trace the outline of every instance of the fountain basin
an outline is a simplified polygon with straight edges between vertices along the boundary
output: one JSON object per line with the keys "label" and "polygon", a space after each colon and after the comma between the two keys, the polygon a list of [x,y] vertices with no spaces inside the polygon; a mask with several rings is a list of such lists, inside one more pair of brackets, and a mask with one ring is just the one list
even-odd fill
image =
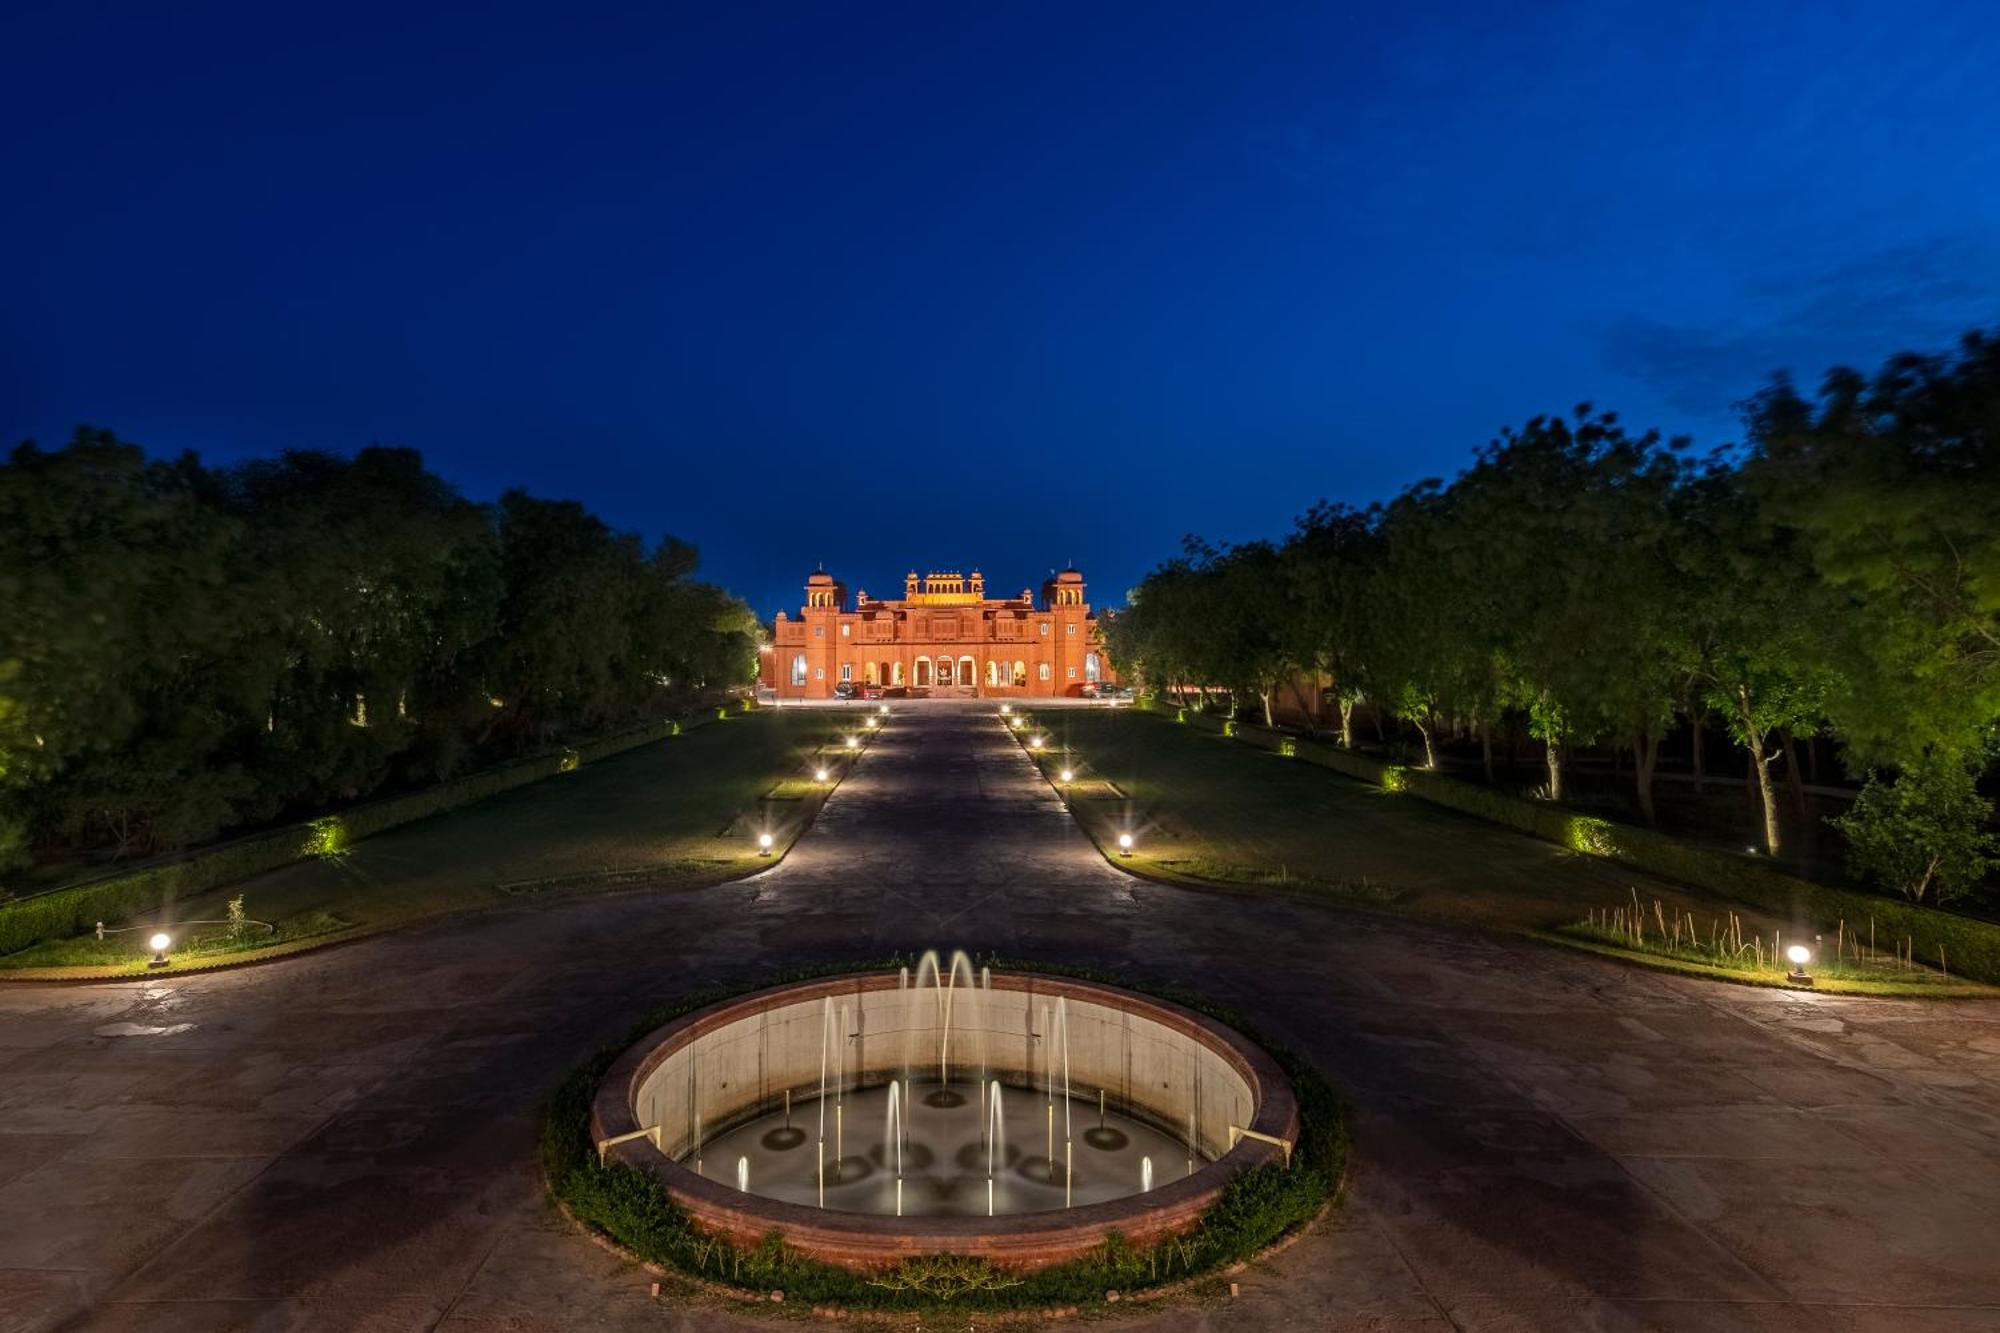
{"label": "fountain basin", "polygon": [[[890,972],[819,979],[725,1001],[666,1023],[625,1052],[598,1086],[591,1133],[608,1158],[646,1172],[706,1231],[751,1246],[775,1232],[802,1253],[852,1269],[874,1270],[920,1254],[956,1253],[1027,1271],[1083,1256],[1114,1231],[1140,1246],[1189,1228],[1241,1172],[1284,1157],[1272,1140],[1297,1140],[1298,1108],[1288,1081],[1270,1056],[1226,1026],[1177,1005],[1094,983],[1028,973],[995,973],[983,988],[915,989]],[[889,1085],[911,1078],[912,1124],[947,1146],[968,1133],[945,1123],[955,1115],[971,1126],[956,1184],[935,1174],[935,1162],[907,1165],[914,1189],[944,1190],[945,1203],[895,1216],[882,1201],[893,1149],[880,1115]],[[1006,1124],[996,1177],[1007,1208],[986,1216],[986,1173],[977,1147],[984,1117],[963,1104],[998,1080]],[[812,1183],[844,1159],[874,1184],[839,1181],[820,1207]],[[781,1158],[757,1158],[740,1190],[737,1169],[751,1142],[773,1144]],[[1135,1142],[1165,1154],[1150,1157],[1150,1190],[1132,1169]],[[845,1106],[844,1154],[835,1150],[835,1105]],[[1065,1130],[1061,1044],[1067,1037],[1069,1114]],[[1076,1170],[1066,1207],[1056,1161]],[[820,1120],[823,1065],[829,1080],[825,1131]],[[1123,1174],[1127,1187],[1105,1187],[1106,1173]],[[791,1135],[779,1130],[789,1092]],[[953,1022],[939,1031],[948,1000]]]}

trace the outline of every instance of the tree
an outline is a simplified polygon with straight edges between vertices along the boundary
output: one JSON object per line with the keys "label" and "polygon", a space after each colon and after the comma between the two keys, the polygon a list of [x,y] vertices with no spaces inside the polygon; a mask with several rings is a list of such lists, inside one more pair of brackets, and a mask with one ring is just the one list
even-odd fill
{"label": "tree", "polygon": [[[1296,628],[1294,655],[1305,671],[1328,676],[1338,710],[1342,748],[1352,748],[1353,709],[1365,697],[1374,642],[1368,599],[1370,583],[1381,557],[1380,507],[1360,511],[1322,501],[1299,520],[1281,552]],[[1309,720],[1317,712],[1307,701],[1301,700]]]}
{"label": "tree", "polygon": [[1849,813],[1830,820],[1847,838],[1853,870],[1919,903],[1942,903],[1966,893],[1985,875],[2000,841],[1982,831],[1993,815],[1992,805],[1978,794],[1971,770],[1956,757],[1938,753],[1901,772],[1892,783],[1873,773]]}
{"label": "tree", "polygon": [[1754,452],[1743,471],[1769,520],[1796,535],[1819,578],[1839,600],[1838,633],[1825,641],[1840,684],[1831,701],[1834,721],[1854,760],[1866,764],[1914,764],[1933,752],[1983,758],[2000,714],[2000,338],[1975,333],[1965,336],[1955,358],[1906,354],[1891,358],[1871,381],[1848,369],[1828,373],[1816,405],[1807,403],[1782,376],[1749,404],[1748,425]]}

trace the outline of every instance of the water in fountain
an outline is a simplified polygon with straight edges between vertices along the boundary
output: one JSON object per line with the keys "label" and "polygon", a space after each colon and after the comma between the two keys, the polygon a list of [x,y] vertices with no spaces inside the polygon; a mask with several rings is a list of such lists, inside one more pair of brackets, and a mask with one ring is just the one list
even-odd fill
{"label": "water in fountain", "polygon": [[998,1080],[992,1080],[989,1095],[991,1110],[987,1141],[988,1216],[994,1215],[996,1158],[1004,1160],[1004,1126],[1002,1088]]}
{"label": "water in fountain", "polygon": [[904,1129],[899,1086],[892,1082],[889,1087],[885,1118],[884,1165],[888,1165],[893,1151],[895,1179],[895,1210],[897,1217],[902,1215],[903,1201]]}
{"label": "water in fountain", "polygon": [[[991,991],[991,969],[977,969],[961,950],[943,964],[934,950],[898,975],[886,1030],[864,1018],[874,1049],[889,1056],[887,1066],[863,1067],[848,1047],[860,1038],[848,1003],[822,998],[818,1128],[811,1167],[801,1152],[809,1133],[789,1130],[797,1089],[771,1090],[769,1108],[707,1135],[698,1124],[691,1158],[711,1149],[737,1162],[739,1190],[756,1175],[758,1196],[848,1211],[898,1215],[940,1215],[1011,1214],[1083,1205],[1131,1195],[1134,1181],[1151,1188],[1152,1162],[1168,1152],[1184,1154],[1192,1170],[1200,1157],[1193,1107],[1182,1137],[1178,1105],[1166,1128],[1107,1107],[1100,1088],[1098,1118],[1077,1143],[1067,998],[1003,992],[1041,1020],[1022,1031],[1019,1009],[995,1006],[1003,993]],[[1016,1087],[1045,1094],[1045,1153],[1027,1154],[1004,1137],[1003,1090],[1009,1059],[1016,1062]],[[854,1099],[858,1115],[883,1117],[880,1145],[852,1158],[844,1154],[844,1105]],[[917,1082],[913,1071],[935,1057],[938,1081]],[[1025,1069],[1007,1054],[1025,1035],[1029,1044]],[[1058,1098],[1062,1103],[1063,1157],[1055,1157]]]}

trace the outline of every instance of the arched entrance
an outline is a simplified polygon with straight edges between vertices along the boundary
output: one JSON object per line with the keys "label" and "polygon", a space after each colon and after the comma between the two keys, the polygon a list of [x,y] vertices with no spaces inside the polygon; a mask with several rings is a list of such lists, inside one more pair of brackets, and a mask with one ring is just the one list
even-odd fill
{"label": "arched entrance", "polygon": [[919,687],[929,686],[931,682],[931,669],[929,659],[920,657],[915,660],[915,671],[914,684]]}

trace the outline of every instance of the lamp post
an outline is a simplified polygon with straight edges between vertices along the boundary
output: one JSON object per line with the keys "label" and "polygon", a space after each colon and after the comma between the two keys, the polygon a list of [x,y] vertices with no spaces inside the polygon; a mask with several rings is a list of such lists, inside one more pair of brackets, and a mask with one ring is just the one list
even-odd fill
{"label": "lamp post", "polygon": [[1796,944],[1787,949],[1786,954],[1792,966],[1785,979],[1792,985],[1810,988],[1813,984],[1813,978],[1804,970],[1812,955],[1811,950],[1804,945]]}
{"label": "lamp post", "polygon": [[1128,858],[1132,855],[1133,837],[1129,832],[1119,834],[1118,841],[1120,856]]}
{"label": "lamp post", "polygon": [[767,831],[758,835],[759,856],[767,857],[771,855],[774,841],[773,835]]}
{"label": "lamp post", "polygon": [[170,961],[167,950],[171,947],[172,939],[166,932],[158,932],[151,936],[148,943],[154,955],[148,964],[148,968],[159,968],[168,966]]}

